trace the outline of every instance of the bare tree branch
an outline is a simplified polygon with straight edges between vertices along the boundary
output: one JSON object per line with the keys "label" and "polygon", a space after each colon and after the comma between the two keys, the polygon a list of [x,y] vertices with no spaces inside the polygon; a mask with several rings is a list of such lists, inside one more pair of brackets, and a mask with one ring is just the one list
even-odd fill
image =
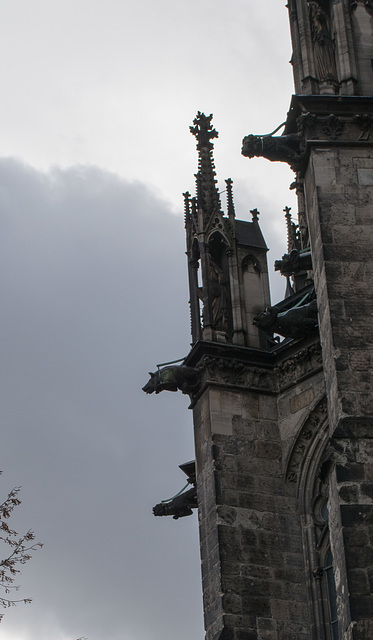
{"label": "bare tree branch", "polygon": [[[34,542],[36,536],[32,530],[27,531],[24,535],[19,536],[16,530],[10,528],[7,521],[10,518],[15,507],[21,504],[19,497],[20,487],[16,487],[8,493],[6,498],[0,505],[0,545],[3,544],[5,558],[0,561],[0,589],[4,595],[0,595],[0,607],[7,608],[14,606],[19,603],[27,604],[31,602],[31,598],[14,599],[6,597],[10,594],[12,590],[18,591],[20,587],[14,583],[16,575],[20,572],[19,566],[25,564],[33,556],[30,554],[43,546],[40,542]],[[0,623],[4,615],[0,614]],[[6,552],[8,546],[8,554]]]}

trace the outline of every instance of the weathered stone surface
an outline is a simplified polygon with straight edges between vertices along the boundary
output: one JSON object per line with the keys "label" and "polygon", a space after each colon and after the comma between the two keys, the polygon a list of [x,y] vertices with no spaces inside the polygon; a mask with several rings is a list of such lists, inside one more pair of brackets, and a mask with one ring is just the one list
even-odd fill
{"label": "weathered stone surface", "polygon": [[[277,141],[282,149],[293,139],[298,144],[296,188],[299,196],[300,238],[310,243],[318,309],[319,335],[271,347],[259,340],[251,323],[255,314],[265,310],[268,291],[261,273],[267,273],[263,256],[234,245],[232,230],[238,228],[231,208],[229,221],[219,212],[215,217],[196,212],[187,201],[188,254],[201,262],[205,289],[201,292],[194,272],[192,327],[204,341],[194,344],[188,363],[200,372],[201,388],[193,400],[206,635],[207,640],[312,640],[331,637],[325,566],[332,552],[340,640],[367,640],[373,636],[373,270],[373,113],[371,61],[373,57],[373,10],[371,2],[308,3],[303,0],[288,1],[294,47],[293,66],[299,96],[294,98],[283,138]],[[215,326],[222,289],[204,301],[204,327],[200,327],[200,296],[206,298],[209,283],[206,274],[209,251],[221,265],[220,282],[228,268],[232,295],[226,312],[231,326],[224,331]],[[212,232],[214,223],[226,231],[227,243],[219,255],[204,234]],[[209,191],[199,193],[199,206],[204,207],[206,194],[217,203],[213,169],[210,165]],[[319,5],[324,49],[320,49],[315,11]],[[200,149],[201,166],[211,157]],[[193,243],[198,236],[199,253],[193,257]]]}

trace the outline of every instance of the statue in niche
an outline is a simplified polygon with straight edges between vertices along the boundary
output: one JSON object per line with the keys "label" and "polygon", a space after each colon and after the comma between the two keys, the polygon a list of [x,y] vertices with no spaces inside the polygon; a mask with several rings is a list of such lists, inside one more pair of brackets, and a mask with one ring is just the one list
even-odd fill
{"label": "statue in niche", "polygon": [[224,331],[228,330],[228,285],[224,275],[223,269],[209,256],[209,276],[211,300],[211,323],[213,328]]}
{"label": "statue in niche", "polygon": [[308,3],[310,10],[310,15],[312,31],[312,36],[314,47],[314,55],[316,74],[319,82],[334,83],[338,82],[334,51],[334,45],[332,35],[332,28],[330,18],[319,2],[313,0]]}

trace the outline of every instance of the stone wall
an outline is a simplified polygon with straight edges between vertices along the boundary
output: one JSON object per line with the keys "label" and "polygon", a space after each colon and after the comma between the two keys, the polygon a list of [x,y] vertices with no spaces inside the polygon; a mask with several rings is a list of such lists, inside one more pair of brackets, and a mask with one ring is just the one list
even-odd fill
{"label": "stone wall", "polygon": [[313,148],[306,176],[305,183],[309,227],[320,319],[320,331],[328,391],[330,411],[331,433],[335,429],[341,419],[350,416],[373,416],[373,398],[371,391],[373,376],[373,298],[371,284],[373,272],[373,148],[351,146],[344,149],[337,147]]}
{"label": "stone wall", "polygon": [[373,637],[372,628],[373,594],[372,587],[372,550],[370,542],[373,530],[372,470],[373,396],[372,392],[373,370],[373,297],[371,284],[373,272],[373,151],[371,143],[321,146],[314,142],[311,149],[310,160],[305,176],[305,188],[309,229],[319,313],[319,322],[329,413],[330,434],[335,448],[336,470],[331,479],[330,518],[330,534],[334,560],[340,634],[343,640]]}
{"label": "stone wall", "polygon": [[[312,640],[311,609],[309,599],[309,576],[305,569],[304,542],[299,506],[298,484],[287,478],[287,466],[292,448],[306,453],[314,438],[308,438],[305,449],[297,440],[313,409],[317,415],[324,384],[319,362],[320,353],[317,346],[309,345],[291,354],[291,358],[281,360],[277,372],[236,362],[205,358],[203,373],[203,390],[194,403],[194,420],[205,624],[207,640]],[[316,437],[319,422],[312,417],[311,435]],[[280,380],[284,386],[279,394]]]}
{"label": "stone wall", "polygon": [[336,470],[333,476],[334,510],[331,524],[333,551],[336,565],[339,569],[336,579],[339,596],[339,612],[342,630],[346,639],[350,637],[356,640],[364,640],[373,636],[373,622],[372,618],[373,604],[373,464],[373,423],[366,422],[354,423],[344,427],[345,433],[338,431],[332,441],[334,447],[336,460]]}

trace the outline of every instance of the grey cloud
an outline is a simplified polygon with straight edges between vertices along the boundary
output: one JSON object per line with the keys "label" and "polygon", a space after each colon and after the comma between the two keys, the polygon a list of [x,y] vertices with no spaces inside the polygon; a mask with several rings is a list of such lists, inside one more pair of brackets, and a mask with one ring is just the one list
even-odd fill
{"label": "grey cloud", "polygon": [[1,631],[5,640],[68,638],[154,640],[175,637],[181,640],[202,635],[198,537],[195,517],[176,522],[167,519],[157,520],[151,514],[152,505],[180,489],[184,478],[177,465],[193,457],[192,427],[185,397],[175,394],[146,397],[141,390],[149,371],[159,362],[183,356],[189,349],[189,328],[182,216],[171,215],[169,207],[141,182],[128,182],[95,167],[76,167],[43,174],[13,159],[0,160],[0,190],[1,402],[3,490],[22,483],[22,502],[14,521],[21,530],[32,526],[45,546],[24,569],[20,581],[23,595],[35,598],[31,606],[7,611]]}

